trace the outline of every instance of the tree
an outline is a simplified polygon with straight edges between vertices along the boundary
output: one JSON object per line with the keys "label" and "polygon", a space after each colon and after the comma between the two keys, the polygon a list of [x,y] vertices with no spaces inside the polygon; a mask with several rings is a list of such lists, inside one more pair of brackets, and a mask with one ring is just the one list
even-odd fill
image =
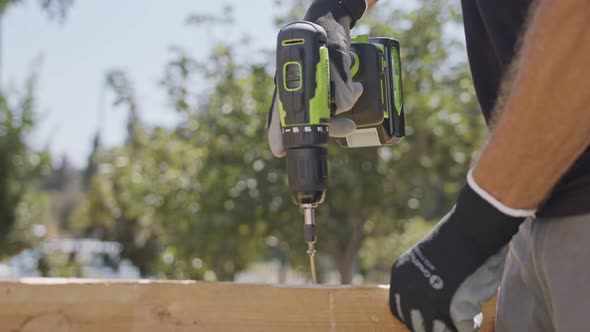
{"label": "tree", "polygon": [[[17,252],[28,244],[32,225],[38,222],[39,213],[43,198],[32,193],[34,180],[48,166],[48,153],[33,151],[27,146],[26,141],[34,126],[34,96],[35,76],[28,80],[23,95],[14,98],[14,104],[4,95],[0,94],[0,254],[5,255]],[[23,231],[23,233],[14,232],[15,228]]]}
{"label": "tree", "polygon": [[[64,19],[69,9],[73,4],[75,0],[37,0],[42,10],[46,12],[49,17],[53,19],[62,20]],[[0,0],[0,16],[11,6],[23,2],[23,0]]]}
{"label": "tree", "polygon": [[[173,58],[167,66],[162,84],[170,98],[170,106],[182,119],[174,129],[146,127],[134,116],[132,136],[122,147],[103,152],[87,199],[97,210],[92,214],[86,209],[87,221],[102,209],[109,211],[104,221],[94,220],[89,225],[105,225],[105,234],[140,252],[148,242],[149,254],[140,258],[146,273],[160,272],[166,277],[218,280],[232,280],[236,272],[265,256],[267,250],[264,239],[269,235],[275,236],[292,251],[290,265],[307,270],[308,260],[302,237],[302,216],[289,197],[284,162],[272,156],[266,143],[266,120],[273,88],[272,56],[252,62],[237,57],[233,46],[219,42],[208,59],[200,59],[178,47],[174,49]],[[374,35],[394,36],[401,40],[408,137],[397,146],[346,150],[331,144],[330,149],[330,182],[327,201],[318,210],[319,250],[322,266],[333,266],[340,272],[342,283],[351,283],[356,272],[381,283],[395,256],[385,250],[398,251],[409,244],[400,236],[408,227],[415,238],[429,229],[426,221],[436,220],[449,208],[462,183],[474,149],[480,144],[484,132],[477,108],[461,42],[447,31],[457,29],[458,7],[450,1],[417,1],[415,7],[391,11],[386,6],[362,21],[360,28]],[[298,17],[303,1],[288,2],[286,17]],[[227,24],[232,18],[213,19],[196,15],[196,23],[204,20],[212,24]],[[130,106],[138,104],[135,98],[125,98]]]}
{"label": "tree", "polygon": [[[334,261],[344,283],[350,283],[354,274],[360,270],[366,275],[377,268],[386,272],[395,258],[391,254],[386,261],[364,260],[365,265],[359,267],[359,252],[367,243],[386,242],[392,235],[403,233],[407,223],[419,215],[428,220],[436,220],[449,209],[464,179],[473,152],[481,142],[484,132],[471,83],[463,45],[459,38],[443,33],[459,29],[456,23],[460,20],[458,6],[448,1],[419,1],[414,8],[391,10],[380,4],[379,9],[361,21],[357,30],[369,30],[371,35],[396,37],[401,42],[407,131],[408,137],[397,145],[390,147],[345,150],[332,144],[330,148],[330,182],[327,199],[318,212],[318,249]],[[302,1],[296,1],[286,16],[291,18],[301,17]],[[379,246],[364,247],[365,255]],[[387,281],[384,276],[379,282]],[[286,233],[282,238],[290,238]],[[422,227],[420,233],[427,229]]]}
{"label": "tree", "polygon": [[[70,220],[70,228],[80,235],[116,241],[124,244],[121,256],[130,259],[139,269],[142,276],[148,276],[155,273],[154,264],[158,251],[157,228],[151,228],[152,210],[148,205],[144,205],[150,184],[148,180],[138,181],[133,177],[143,175],[145,171],[142,161],[151,161],[150,150],[146,148],[148,138],[139,118],[135,92],[133,85],[125,72],[120,70],[111,70],[105,76],[106,85],[115,93],[113,106],[124,106],[129,114],[127,127],[128,133],[125,145],[120,148],[104,151],[100,150],[97,139],[87,167],[86,178],[89,183],[87,197],[81,202]],[[154,179],[159,176],[152,174]]]}

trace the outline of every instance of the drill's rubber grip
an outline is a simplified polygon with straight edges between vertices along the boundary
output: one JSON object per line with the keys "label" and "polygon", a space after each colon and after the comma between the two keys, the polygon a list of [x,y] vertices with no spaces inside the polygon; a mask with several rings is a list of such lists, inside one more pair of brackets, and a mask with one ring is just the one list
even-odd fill
{"label": "drill's rubber grip", "polygon": [[327,188],[328,168],[328,157],[327,148],[323,147],[314,147],[310,148],[287,149],[287,155],[286,159],[290,191],[292,191],[294,202],[300,205],[305,204],[318,204],[323,202]]}
{"label": "drill's rubber grip", "polygon": [[279,107],[282,127],[309,125],[328,125],[330,117],[330,97],[329,54],[326,45],[326,32],[322,27],[314,23],[301,21],[290,23],[281,29],[277,38],[277,73],[276,82],[278,90]]}

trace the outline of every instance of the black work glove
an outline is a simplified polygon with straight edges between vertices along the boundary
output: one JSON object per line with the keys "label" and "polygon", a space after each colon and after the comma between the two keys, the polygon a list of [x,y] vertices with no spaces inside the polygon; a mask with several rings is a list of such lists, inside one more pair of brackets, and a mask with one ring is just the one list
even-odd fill
{"label": "black work glove", "polygon": [[[350,30],[366,11],[366,0],[315,0],[309,8],[303,20],[320,25],[327,33],[327,43],[330,59],[330,73],[331,81],[334,87],[334,103],[336,107],[336,114],[349,111],[360,97],[363,91],[363,85],[357,82],[353,82],[350,70],[351,65],[350,50],[351,39]],[[279,110],[275,94],[269,114],[268,137],[271,150],[276,157],[282,157],[286,154],[282,139],[282,134],[280,126]],[[356,124],[352,120],[344,118],[332,118],[330,124],[330,137],[346,137],[356,129]]]}
{"label": "black work glove", "polygon": [[533,211],[514,210],[509,208],[496,208],[502,204],[489,197],[470,177],[470,182],[461,191],[455,207],[428,235],[400,257],[393,265],[391,274],[390,305],[393,314],[409,328],[415,332],[448,331],[477,331],[481,323],[480,304],[496,294],[503,270],[508,243],[517,232],[520,224],[525,220],[524,215],[534,215]]}

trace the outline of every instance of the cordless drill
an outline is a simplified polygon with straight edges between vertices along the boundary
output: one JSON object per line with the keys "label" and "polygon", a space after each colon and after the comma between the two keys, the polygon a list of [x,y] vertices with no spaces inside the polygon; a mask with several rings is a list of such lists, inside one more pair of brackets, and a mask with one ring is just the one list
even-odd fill
{"label": "cordless drill", "polygon": [[[334,116],[335,107],[333,103],[330,79],[329,52],[326,45],[327,39],[325,30],[320,26],[310,22],[301,21],[288,24],[280,30],[277,42],[277,74],[276,78],[283,143],[286,151],[287,172],[290,191],[294,200],[304,211],[304,238],[308,245],[308,253],[310,257],[312,278],[316,283],[314,259],[316,236],[314,209],[325,200],[328,181],[328,146],[330,118]],[[336,115],[354,120],[357,126],[356,130],[350,135],[344,138],[338,138],[338,143],[342,146],[351,148],[383,145],[395,143],[405,135],[399,43],[393,38],[370,38],[365,35],[353,39],[350,53],[352,61],[351,73],[354,81],[363,84],[364,92],[351,111]]]}

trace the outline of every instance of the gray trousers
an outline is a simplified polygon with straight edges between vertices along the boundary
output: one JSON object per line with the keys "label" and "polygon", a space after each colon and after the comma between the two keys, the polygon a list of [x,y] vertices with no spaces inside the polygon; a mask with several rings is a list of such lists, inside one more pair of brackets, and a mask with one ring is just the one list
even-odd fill
{"label": "gray trousers", "polygon": [[559,218],[539,218],[533,221],[528,220],[521,225],[519,232],[511,241],[498,298],[496,332],[523,332],[527,331],[544,332],[579,332],[590,331],[590,214],[578,216]]}

